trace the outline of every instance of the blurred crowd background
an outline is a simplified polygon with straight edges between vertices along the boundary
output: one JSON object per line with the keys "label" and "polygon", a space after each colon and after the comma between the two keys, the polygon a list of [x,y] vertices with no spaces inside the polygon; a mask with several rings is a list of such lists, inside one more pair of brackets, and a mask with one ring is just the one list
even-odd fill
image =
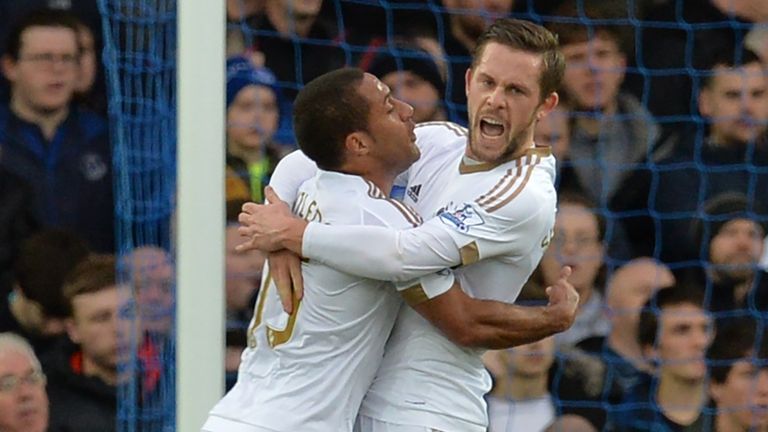
{"label": "blurred crowd background", "polygon": [[[768,357],[765,324],[768,313],[768,141],[768,0],[393,0],[376,2],[329,0],[227,0],[226,123],[226,250],[226,372],[228,386],[233,385],[265,259],[259,252],[238,253],[237,215],[244,201],[263,201],[263,191],[278,160],[296,147],[291,128],[291,104],[301,86],[324,72],[352,65],[376,75],[414,108],[416,122],[449,121],[467,125],[464,79],[476,38],[496,18],[510,16],[537,22],[557,33],[567,63],[559,107],[536,127],[536,143],[551,145],[558,161],[559,208],[553,241],[518,302],[525,305],[546,302],[544,288],[556,280],[562,264],[574,267],[571,281],[582,297],[576,322],[569,331],[527,346],[487,353],[485,359],[495,385],[488,397],[490,431],[584,430],[729,431],[768,430]],[[133,166],[115,155],[114,101],[105,65],[103,21],[97,0],[0,0],[0,431],[116,431],[118,399],[156,411],[131,421],[143,422],[146,430],[163,430],[165,406],[174,312],[174,257],[168,242],[122,242],[115,228],[120,208],[116,170]],[[126,393],[120,385],[130,374],[137,383]]]}

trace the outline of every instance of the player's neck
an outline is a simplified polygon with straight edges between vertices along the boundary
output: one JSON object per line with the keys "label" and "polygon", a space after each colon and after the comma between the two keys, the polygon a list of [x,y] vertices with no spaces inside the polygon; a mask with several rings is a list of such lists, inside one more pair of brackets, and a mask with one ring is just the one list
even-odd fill
{"label": "player's neck", "polygon": [[388,196],[393,186],[394,181],[395,177],[388,174],[379,173],[375,174],[371,173],[363,176],[367,180],[372,182],[383,192]]}
{"label": "player's neck", "polygon": [[365,158],[352,158],[341,165],[338,171],[347,174],[360,176],[364,179],[373,183],[385,194],[388,195],[392,188],[397,174],[388,171],[380,167],[380,165]]}

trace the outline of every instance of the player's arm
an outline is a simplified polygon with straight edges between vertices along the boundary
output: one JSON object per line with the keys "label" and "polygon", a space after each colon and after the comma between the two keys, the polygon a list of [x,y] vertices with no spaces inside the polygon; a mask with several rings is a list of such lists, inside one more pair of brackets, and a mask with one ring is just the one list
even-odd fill
{"label": "player's arm", "polygon": [[[240,217],[242,235],[250,239],[242,248],[255,248],[267,251],[286,248],[296,253],[348,273],[379,280],[407,281],[459,265],[468,265],[480,259],[495,255],[530,249],[530,242],[524,239],[528,232],[537,231],[539,211],[519,212],[525,215],[519,220],[512,220],[496,224],[505,226],[504,231],[498,231],[492,224],[483,222],[466,229],[456,227],[455,214],[449,213],[433,218],[416,228],[401,230],[386,227],[365,225],[347,226],[333,226],[307,222],[293,217],[285,205],[277,203],[276,205],[246,207]],[[457,223],[474,223],[470,218]],[[482,210],[471,208],[476,216]],[[275,195],[267,191],[267,197]]]}
{"label": "player's arm", "polygon": [[490,349],[502,349],[533,342],[567,329],[572,325],[580,297],[567,279],[571,272],[570,267],[564,267],[558,281],[546,290],[550,301],[546,306],[536,307],[521,306],[495,301],[474,299],[466,294],[456,282],[446,291],[432,298],[428,298],[445,279],[437,281],[430,277],[423,278],[419,284],[400,291],[408,304],[456,344],[468,347],[478,347]]}
{"label": "player's arm", "polygon": [[[270,187],[278,193],[287,203],[292,204],[295,200],[301,185],[317,173],[317,165],[299,150],[284,156],[278,163],[270,179]],[[298,255],[286,250],[268,252],[267,258],[271,272],[285,311],[290,314],[293,309],[292,296],[301,299],[303,295],[303,282],[300,259]]]}
{"label": "player's arm", "polygon": [[[285,248],[306,258],[312,259],[344,272],[372,279],[399,281],[412,280],[462,263],[461,252],[436,218],[414,229],[403,230],[371,225],[327,225],[307,222],[292,216],[286,207],[279,215],[272,212],[268,215],[260,211],[273,207],[248,204],[240,215],[240,234],[249,238],[248,242],[238,246],[238,250],[254,248],[266,251],[272,251]],[[267,197],[272,192],[267,190]]]}
{"label": "player's arm", "polygon": [[296,150],[287,155],[280,160],[276,166],[270,178],[270,185],[277,195],[290,206],[294,203],[301,185],[307,180],[313,177],[317,172],[317,165],[300,150]]}

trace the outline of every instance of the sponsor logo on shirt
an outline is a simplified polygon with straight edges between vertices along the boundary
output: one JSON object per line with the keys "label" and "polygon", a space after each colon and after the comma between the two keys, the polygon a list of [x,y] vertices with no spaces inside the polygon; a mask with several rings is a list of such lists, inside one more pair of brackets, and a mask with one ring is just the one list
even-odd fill
{"label": "sponsor logo on shirt", "polygon": [[420,184],[409,187],[407,193],[410,198],[415,202],[416,202],[417,204],[419,195],[422,185]]}
{"label": "sponsor logo on shirt", "polygon": [[478,213],[470,203],[464,203],[461,207],[457,207],[451,202],[446,208],[442,209],[438,212],[438,216],[444,224],[455,227],[459,231],[465,233],[469,231],[471,227],[483,225],[484,221],[480,214]]}

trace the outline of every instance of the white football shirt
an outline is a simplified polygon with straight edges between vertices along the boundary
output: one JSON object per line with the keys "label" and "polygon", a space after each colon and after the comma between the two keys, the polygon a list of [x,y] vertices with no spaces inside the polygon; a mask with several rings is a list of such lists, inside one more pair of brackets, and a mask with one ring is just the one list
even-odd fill
{"label": "white football shirt", "polygon": [[[470,163],[463,157],[467,141],[466,130],[452,123],[440,122],[420,125],[415,129],[423,156],[407,171],[404,201],[412,205],[423,215],[433,217],[418,228],[398,231],[373,227],[333,227],[310,223],[304,237],[304,255],[348,272],[381,279],[406,280],[452,267],[464,290],[473,297],[512,303],[538,263],[551,238],[555,218],[556,196],[554,187],[555,161],[548,148],[531,148],[522,157],[497,165]],[[490,389],[490,378],[480,358],[483,351],[463,348],[452,343],[411,308],[402,308],[385,353],[385,357],[361,408],[360,414],[392,423],[407,424],[447,431],[485,431],[488,423],[484,394]],[[376,244],[376,248],[366,250],[360,246],[361,241]]]}
{"label": "white football shirt", "polygon": [[[346,274],[311,260],[302,264],[305,288],[304,299],[295,306],[296,313],[289,315],[284,313],[267,268],[249,331],[249,347],[243,352],[237,384],[213,409],[203,430],[216,431],[254,431],[271,430],[283,432],[305,431],[310,432],[351,431],[361,402],[383,357],[383,350],[401,303],[400,297],[389,282],[377,281]],[[418,215],[402,203],[387,198],[374,184],[359,177],[319,170],[316,176],[302,185],[295,200],[293,211],[307,220],[328,224],[356,225],[371,224],[395,228],[413,227],[421,222]]]}

